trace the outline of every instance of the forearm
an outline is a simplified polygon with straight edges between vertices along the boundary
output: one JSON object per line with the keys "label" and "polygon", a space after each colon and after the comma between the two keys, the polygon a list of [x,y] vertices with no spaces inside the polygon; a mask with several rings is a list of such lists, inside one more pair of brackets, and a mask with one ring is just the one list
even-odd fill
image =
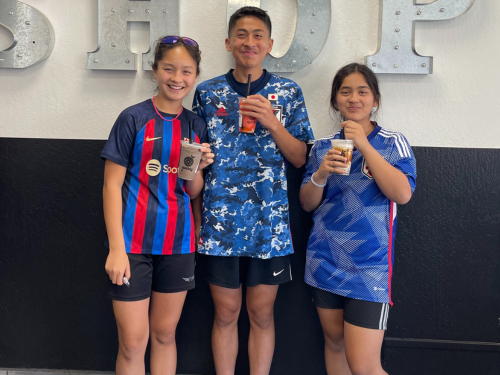
{"label": "forearm", "polygon": [[297,168],[301,167],[305,164],[306,160],[307,147],[305,143],[293,137],[280,122],[276,119],[277,125],[269,129],[270,133],[278,147],[280,151],[286,159],[293,165]]}
{"label": "forearm", "polygon": [[[301,189],[299,195],[300,202],[302,207],[305,211],[309,212],[313,211],[319,207],[322,202],[323,198],[324,187],[319,187],[315,185],[311,181],[304,185]],[[318,181],[315,174],[314,180],[317,184],[321,185],[325,183],[325,180]]]}
{"label": "forearm", "polygon": [[385,196],[392,201],[398,204],[406,204],[410,199],[412,194],[410,185],[406,176],[400,171],[395,168],[390,164],[370,145],[362,153],[370,169],[370,171],[376,183]]}
{"label": "forearm", "polygon": [[201,226],[202,214],[202,207],[203,195],[199,194],[196,198],[192,199],[191,204],[193,216],[193,220],[194,222],[195,228],[200,228]]}
{"label": "forearm", "polygon": [[201,170],[200,170],[195,174],[195,178],[192,180],[187,180],[185,181],[186,191],[187,193],[190,197],[190,199],[195,199],[200,193],[203,187],[204,182],[203,175]]}
{"label": "forearm", "polygon": [[113,185],[107,185],[105,182],[103,189],[103,206],[105,223],[109,242],[109,248],[110,252],[117,251],[125,251],[125,247],[122,226],[122,206],[121,187]]}

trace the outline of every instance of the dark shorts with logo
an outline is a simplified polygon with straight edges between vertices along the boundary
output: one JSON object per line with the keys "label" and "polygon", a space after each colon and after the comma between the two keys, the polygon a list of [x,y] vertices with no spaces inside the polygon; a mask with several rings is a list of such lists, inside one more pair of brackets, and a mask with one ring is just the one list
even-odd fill
{"label": "dark shorts with logo", "polygon": [[120,286],[113,284],[109,280],[109,290],[108,295],[112,300],[123,301],[137,301],[149,298],[152,291],[160,293],[173,293],[190,290],[195,287],[194,275],[195,259],[195,253],[188,254],[158,255],[128,254],[131,269],[130,288],[125,285]]}
{"label": "dark shorts with logo", "polygon": [[292,279],[290,261],[289,256],[276,257],[267,259],[244,257],[216,256],[198,254],[197,259],[197,271],[201,277],[211,284],[227,288],[235,289],[239,288],[241,284],[245,283],[249,288],[260,284],[271,285],[276,285],[286,283]]}
{"label": "dark shorts with logo", "polygon": [[330,309],[343,309],[343,313],[344,321],[356,326],[364,328],[382,330],[387,330],[387,324],[390,307],[388,303],[381,303],[354,299],[338,295],[334,293],[313,287],[311,287],[314,305],[319,308]]}

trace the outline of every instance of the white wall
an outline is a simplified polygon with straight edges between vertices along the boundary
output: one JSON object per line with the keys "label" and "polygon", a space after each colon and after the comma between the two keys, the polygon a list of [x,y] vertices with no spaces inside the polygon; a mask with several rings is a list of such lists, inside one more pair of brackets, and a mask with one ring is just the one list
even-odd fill
{"label": "white wall", "polygon": [[[403,132],[414,146],[500,148],[500,125],[497,117],[500,110],[499,36],[500,24],[496,19],[500,11],[500,0],[477,0],[469,12],[458,18],[447,21],[418,23],[416,29],[416,47],[419,54],[434,56],[434,74],[425,76],[395,75],[380,75],[383,103],[379,121],[381,125]],[[87,53],[97,47],[98,15],[97,0],[24,0],[48,16],[55,30],[56,43],[53,53],[43,64],[27,69],[0,69],[0,137],[60,138],[77,139],[106,139],[116,117],[122,109],[150,97],[154,86],[149,72],[90,71],[86,69]],[[332,0],[332,24],[326,46],[316,60],[303,70],[286,76],[298,82],[304,92],[313,129],[317,138],[327,135],[333,131],[335,125],[329,114],[328,99],[331,81],[337,69],[346,63],[354,61],[362,62],[365,55],[373,54],[377,47],[379,0]],[[199,42],[202,50],[201,81],[226,72],[231,66],[231,55],[224,50],[226,31],[226,0],[181,0],[181,35],[190,36]],[[295,0],[262,0],[262,7],[270,12],[274,28],[275,49],[284,53],[293,36],[289,20],[296,16]],[[147,50],[148,28],[136,24],[132,29],[132,48],[139,52]],[[7,30],[0,27],[0,51],[10,45]],[[192,94],[183,103],[190,109]]]}

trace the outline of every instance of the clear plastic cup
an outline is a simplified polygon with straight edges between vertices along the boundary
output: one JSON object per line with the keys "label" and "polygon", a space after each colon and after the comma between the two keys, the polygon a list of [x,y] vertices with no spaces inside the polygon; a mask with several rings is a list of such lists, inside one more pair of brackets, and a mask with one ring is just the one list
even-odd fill
{"label": "clear plastic cup", "polygon": [[256,118],[250,116],[244,115],[241,114],[241,110],[243,106],[245,105],[241,102],[247,99],[246,97],[238,97],[239,103],[240,112],[239,113],[239,131],[245,133],[253,133],[255,132],[256,122],[257,122]]}
{"label": "clear plastic cup", "polygon": [[200,144],[196,143],[189,143],[189,141],[181,141],[181,150],[178,171],[178,177],[187,180],[193,180],[198,169],[202,153],[200,149],[204,147]]}
{"label": "clear plastic cup", "polygon": [[351,164],[353,152],[354,145],[352,140],[342,139],[331,139],[332,148],[341,152],[342,156],[347,157],[347,161],[344,163],[348,166],[344,168],[336,168],[343,171],[343,173],[335,173],[338,174],[345,175],[349,175],[350,173]]}

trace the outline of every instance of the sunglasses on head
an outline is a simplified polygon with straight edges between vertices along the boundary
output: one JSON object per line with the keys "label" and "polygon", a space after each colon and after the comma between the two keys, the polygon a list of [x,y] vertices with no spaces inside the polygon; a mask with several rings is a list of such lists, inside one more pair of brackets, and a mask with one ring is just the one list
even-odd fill
{"label": "sunglasses on head", "polygon": [[161,40],[161,44],[175,44],[180,40],[178,39],[182,39],[186,45],[189,45],[194,47],[198,47],[198,43],[194,40],[190,38],[186,37],[172,36],[167,36]]}

